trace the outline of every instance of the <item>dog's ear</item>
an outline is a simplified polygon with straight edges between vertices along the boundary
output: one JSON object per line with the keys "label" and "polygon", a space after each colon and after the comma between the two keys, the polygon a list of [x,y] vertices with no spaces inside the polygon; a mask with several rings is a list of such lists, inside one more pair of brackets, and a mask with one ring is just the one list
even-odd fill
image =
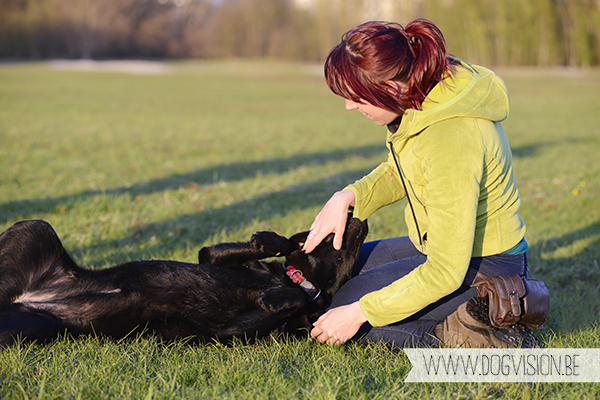
{"label": "dog's ear", "polygon": [[309,234],[309,231],[307,231],[303,232],[297,233],[290,237],[289,240],[298,244],[298,247],[301,248],[303,247]]}

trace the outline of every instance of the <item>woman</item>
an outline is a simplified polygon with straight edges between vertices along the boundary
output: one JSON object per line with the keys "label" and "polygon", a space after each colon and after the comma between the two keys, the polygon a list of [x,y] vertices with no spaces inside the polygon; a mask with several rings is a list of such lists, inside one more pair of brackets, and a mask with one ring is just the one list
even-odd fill
{"label": "woman", "polygon": [[346,284],[334,297],[332,306],[315,324],[311,334],[322,342],[340,344],[354,337],[367,341],[384,341],[396,347],[440,344],[491,347],[506,347],[519,340],[518,330],[497,331],[479,317],[482,312],[473,303],[466,310],[466,302],[478,293],[468,285],[477,269],[489,275],[527,274],[525,224],[518,212],[520,199],[512,167],[511,153],[501,122],[508,116],[509,100],[504,82],[492,72],[484,68],[470,65],[449,55],[442,32],[430,21],[418,19],[403,27],[396,23],[368,22],[348,31],[329,55],[325,64],[326,81],[333,92],[344,98],[346,110],[357,110],[380,126],[387,125],[388,159],[366,176],[333,195],[316,217],[303,250],[310,252],[329,233],[335,233],[334,246],[340,247],[348,209],[358,218],[365,219],[379,208],[408,197],[405,215],[409,235],[365,244],[358,265],[358,275]]}

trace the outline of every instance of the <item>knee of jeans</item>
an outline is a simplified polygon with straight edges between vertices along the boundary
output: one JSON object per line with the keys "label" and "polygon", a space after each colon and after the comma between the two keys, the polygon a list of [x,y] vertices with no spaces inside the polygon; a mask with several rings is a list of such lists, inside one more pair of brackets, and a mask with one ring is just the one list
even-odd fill
{"label": "knee of jeans", "polygon": [[373,327],[366,322],[359,330],[353,339],[365,344],[370,343],[382,343],[389,347],[399,349],[409,347],[415,347],[421,345],[439,345],[439,340],[433,332],[435,324],[428,323],[424,324],[416,331],[413,329],[404,329],[402,325],[391,325],[379,327]]}

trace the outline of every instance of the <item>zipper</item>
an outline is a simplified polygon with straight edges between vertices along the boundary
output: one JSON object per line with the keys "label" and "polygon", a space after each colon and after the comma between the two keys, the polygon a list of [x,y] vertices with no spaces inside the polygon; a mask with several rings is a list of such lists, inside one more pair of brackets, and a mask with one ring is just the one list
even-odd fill
{"label": "zipper", "polygon": [[[388,141],[390,148],[402,185],[404,189],[413,218],[416,227],[417,233],[419,238],[420,252],[423,253],[423,243],[419,227],[414,209],[407,188],[405,181],[401,172],[400,166],[394,150],[392,142]],[[391,182],[393,175],[393,166],[392,169],[392,173],[390,177]]]}

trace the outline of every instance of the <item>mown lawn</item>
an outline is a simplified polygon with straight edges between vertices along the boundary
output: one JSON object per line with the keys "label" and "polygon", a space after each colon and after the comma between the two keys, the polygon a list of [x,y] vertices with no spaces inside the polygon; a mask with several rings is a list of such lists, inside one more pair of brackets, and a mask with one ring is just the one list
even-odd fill
{"label": "mown lawn", "polygon": [[[368,172],[385,157],[385,132],[358,113],[345,112],[342,101],[329,92],[317,66],[295,64],[229,61],[168,63],[168,74],[151,75],[53,70],[46,64],[0,65],[0,232],[21,219],[43,218],[53,225],[73,257],[82,265],[96,269],[136,258],[165,258],[194,262],[201,246],[223,241],[245,240],[256,230],[274,230],[286,236],[307,228],[330,194]],[[16,345],[0,352],[0,397],[27,398],[386,398],[599,398],[598,384],[403,384],[411,365],[405,355],[379,345],[328,347],[308,339],[243,346],[164,344],[152,339],[116,342],[94,337],[75,339],[65,337],[48,346]],[[500,70],[510,90],[512,110],[505,126],[513,150],[515,170],[523,201],[522,214],[528,224],[529,260],[533,277],[545,280],[552,294],[552,318],[539,334],[546,347],[600,347],[600,301],[597,294],[600,287],[600,164],[597,156],[600,152],[600,71]],[[401,203],[379,211],[370,220],[369,240],[405,234]]]}

